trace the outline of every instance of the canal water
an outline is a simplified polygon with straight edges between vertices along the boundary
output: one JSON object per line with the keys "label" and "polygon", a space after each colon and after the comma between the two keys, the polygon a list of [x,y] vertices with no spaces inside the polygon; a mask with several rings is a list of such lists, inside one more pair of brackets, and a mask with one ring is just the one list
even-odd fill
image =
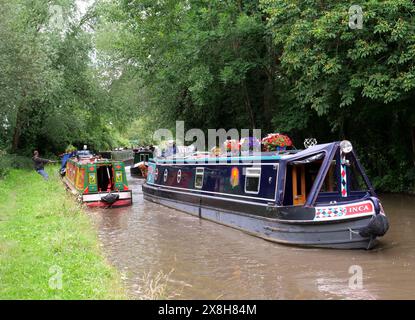
{"label": "canal water", "polygon": [[129,182],[133,192],[133,207],[107,210],[91,210],[90,214],[97,227],[103,250],[109,261],[121,272],[122,278],[132,298],[152,297],[157,288],[165,288],[162,297],[173,299],[415,299],[415,197],[398,195],[385,195],[380,197],[390,221],[391,228],[378,247],[372,251],[356,250],[305,249],[276,244],[251,236],[239,231],[143,200],[141,180],[131,178]]}

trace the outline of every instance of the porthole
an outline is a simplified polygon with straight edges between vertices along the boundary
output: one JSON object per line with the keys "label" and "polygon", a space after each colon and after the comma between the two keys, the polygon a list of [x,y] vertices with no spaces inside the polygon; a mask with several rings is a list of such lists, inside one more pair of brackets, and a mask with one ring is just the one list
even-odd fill
{"label": "porthole", "polygon": [[196,168],[195,184],[195,188],[200,189],[202,189],[203,185],[204,173],[204,168]]}
{"label": "porthole", "polygon": [[167,181],[168,175],[168,170],[166,169],[164,170],[163,181],[166,182]]}
{"label": "porthole", "polygon": [[182,175],[182,174],[181,170],[178,170],[177,175],[177,183],[180,183]]}

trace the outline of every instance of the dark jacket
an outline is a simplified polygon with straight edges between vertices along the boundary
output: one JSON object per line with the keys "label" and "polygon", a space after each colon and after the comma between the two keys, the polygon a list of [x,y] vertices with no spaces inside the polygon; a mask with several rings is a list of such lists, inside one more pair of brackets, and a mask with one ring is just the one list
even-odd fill
{"label": "dark jacket", "polygon": [[43,170],[44,168],[44,164],[51,162],[49,161],[51,160],[41,158],[37,156],[34,156],[32,159],[34,163],[34,168],[36,171],[39,170]]}

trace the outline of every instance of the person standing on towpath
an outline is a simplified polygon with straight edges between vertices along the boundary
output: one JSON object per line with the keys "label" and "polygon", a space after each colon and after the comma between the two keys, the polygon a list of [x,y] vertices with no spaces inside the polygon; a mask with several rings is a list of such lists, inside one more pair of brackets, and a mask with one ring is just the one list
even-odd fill
{"label": "person standing on towpath", "polygon": [[34,167],[35,171],[39,174],[46,180],[48,180],[49,176],[48,175],[45,171],[44,168],[44,164],[50,163],[54,163],[55,161],[50,160],[41,158],[39,157],[39,153],[36,149],[34,152],[34,155],[32,159],[34,163]]}

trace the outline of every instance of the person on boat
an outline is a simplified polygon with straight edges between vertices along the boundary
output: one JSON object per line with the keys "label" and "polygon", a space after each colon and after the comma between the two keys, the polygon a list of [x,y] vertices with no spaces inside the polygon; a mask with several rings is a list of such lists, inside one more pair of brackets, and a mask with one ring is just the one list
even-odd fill
{"label": "person on boat", "polygon": [[67,149],[65,153],[60,155],[61,159],[61,166],[60,171],[59,171],[62,177],[66,175],[66,164],[69,159],[76,156],[76,150],[74,151],[73,149],[72,151]]}
{"label": "person on boat", "polygon": [[45,171],[44,168],[44,164],[51,163],[55,162],[53,161],[48,159],[44,159],[39,157],[39,153],[36,149],[34,152],[34,155],[32,159],[34,163],[34,167],[35,171],[39,174],[46,180],[48,180],[49,176],[48,175]]}

